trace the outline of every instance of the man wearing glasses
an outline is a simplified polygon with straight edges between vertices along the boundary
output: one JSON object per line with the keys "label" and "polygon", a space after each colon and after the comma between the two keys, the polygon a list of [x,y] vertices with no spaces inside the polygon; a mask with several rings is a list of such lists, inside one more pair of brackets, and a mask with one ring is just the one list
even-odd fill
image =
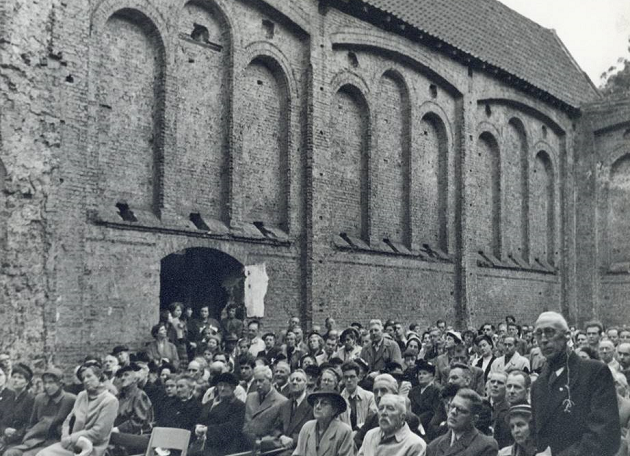
{"label": "man wearing glasses", "polygon": [[448,432],[442,436],[432,441],[427,448],[426,456],[496,456],[498,452],[497,442],[491,437],[482,434],[474,427],[482,408],[482,399],[476,392],[468,388],[460,389],[452,400],[447,410],[447,420]]}
{"label": "man wearing glasses", "polygon": [[570,336],[569,328],[563,316],[555,312],[543,312],[536,322],[534,333],[542,353],[547,361],[539,377],[532,387],[532,402],[534,426],[538,450],[542,451],[550,448],[552,455],[566,456],[613,456],[620,446],[620,422],[614,382],[610,370],[603,362],[582,359],[567,347]]}

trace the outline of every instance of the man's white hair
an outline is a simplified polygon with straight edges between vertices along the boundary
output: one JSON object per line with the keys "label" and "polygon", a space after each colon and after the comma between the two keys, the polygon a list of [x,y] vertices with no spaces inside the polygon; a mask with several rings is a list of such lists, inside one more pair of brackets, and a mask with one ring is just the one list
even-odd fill
{"label": "man's white hair", "polygon": [[273,376],[272,370],[267,366],[256,366],[253,371],[255,376],[258,373],[262,373],[268,380],[272,380]]}
{"label": "man's white hair", "polygon": [[383,395],[380,402],[381,406],[385,399],[390,400],[393,402],[398,412],[403,416],[405,416],[407,410],[405,397],[395,394],[391,394],[390,393]]}
{"label": "man's white hair", "polygon": [[554,326],[568,333],[569,329],[566,319],[559,313],[552,311],[548,311],[540,314],[537,320],[536,319],[535,327],[538,327],[539,325],[546,324]]}

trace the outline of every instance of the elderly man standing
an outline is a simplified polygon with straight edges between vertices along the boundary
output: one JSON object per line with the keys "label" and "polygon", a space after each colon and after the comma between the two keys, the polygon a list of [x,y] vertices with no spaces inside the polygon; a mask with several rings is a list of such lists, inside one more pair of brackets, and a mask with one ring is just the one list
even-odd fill
{"label": "elderly man standing", "polygon": [[555,312],[543,312],[535,323],[535,336],[547,362],[536,382],[532,386],[532,399],[533,417],[536,434],[538,451],[543,451],[549,447],[553,456],[613,456],[620,446],[620,422],[614,382],[609,368],[601,362],[590,360],[583,360],[576,354],[570,350],[567,343],[570,337],[568,325],[563,316]]}
{"label": "elderly man standing", "polygon": [[358,456],[424,456],[426,451],[426,442],[420,437],[412,433],[406,421],[406,406],[405,399],[399,395],[385,394],[381,399],[378,407],[379,427],[367,432],[363,444],[358,452]]}
{"label": "elderly man standing", "polygon": [[288,399],[273,388],[272,381],[273,375],[271,369],[267,366],[259,366],[254,369],[254,383],[256,391],[247,396],[246,404],[245,423],[243,429],[243,433],[251,448],[255,445],[256,440],[268,435],[271,435],[275,428],[275,424],[279,415],[280,407]]}
{"label": "elderly man standing", "polygon": [[395,341],[384,337],[383,332],[383,326],[381,320],[376,319],[370,321],[370,327],[369,331],[371,340],[371,343],[362,349],[360,357],[368,363],[370,373],[377,373],[384,369],[385,365],[391,361],[396,362],[402,366],[403,362],[399,346]]}
{"label": "elderly man standing", "polygon": [[475,427],[475,423],[478,419],[482,408],[482,399],[475,391],[467,388],[458,391],[450,403],[447,420],[448,432],[432,441],[428,446],[426,456],[496,456],[498,452],[498,445],[494,439],[479,432]]}

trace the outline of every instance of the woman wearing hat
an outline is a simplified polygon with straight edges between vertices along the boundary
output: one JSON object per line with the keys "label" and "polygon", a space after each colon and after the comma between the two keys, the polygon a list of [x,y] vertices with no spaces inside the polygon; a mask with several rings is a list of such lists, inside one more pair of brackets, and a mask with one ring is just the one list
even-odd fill
{"label": "woman wearing hat", "polygon": [[245,449],[243,445],[244,439],[241,432],[244,424],[245,414],[245,404],[235,396],[235,389],[239,382],[234,374],[227,372],[217,375],[212,382],[216,390],[216,394],[213,400],[203,405],[195,430],[196,440],[191,449],[191,455],[218,456],[235,453]]}
{"label": "woman wearing hat", "polygon": [[352,430],[349,425],[344,423],[339,419],[339,415],[345,411],[347,407],[346,401],[339,393],[331,391],[318,391],[310,394],[307,398],[308,403],[312,406],[315,419],[305,423],[299,434],[297,445],[292,456],[335,456],[339,455],[348,456],[354,456],[354,446],[352,436]]}
{"label": "woman wearing hat", "polygon": [[103,382],[104,378],[102,367],[98,362],[90,361],[82,365],[76,374],[83,384],[84,390],[79,393],[73,408],[63,424],[61,441],[39,451],[38,456],[74,456],[76,450],[81,450],[85,445],[79,444],[82,437],[88,440],[93,446],[90,456],[102,456],[106,451],[118,409],[118,400],[107,389]]}
{"label": "woman wearing hat", "polygon": [[515,442],[512,446],[505,447],[499,451],[499,456],[534,456],[537,452],[534,436],[534,429],[532,425],[532,412],[530,404],[521,404],[512,406],[509,410],[507,417],[511,433]]}
{"label": "woman wearing hat", "polygon": [[33,372],[28,366],[22,363],[18,363],[13,366],[11,374],[10,385],[14,393],[11,399],[0,405],[0,408],[6,408],[8,412],[0,426],[1,437],[0,440],[0,447],[10,444],[20,443],[29,423],[34,403],[34,395],[28,391],[33,377]]}

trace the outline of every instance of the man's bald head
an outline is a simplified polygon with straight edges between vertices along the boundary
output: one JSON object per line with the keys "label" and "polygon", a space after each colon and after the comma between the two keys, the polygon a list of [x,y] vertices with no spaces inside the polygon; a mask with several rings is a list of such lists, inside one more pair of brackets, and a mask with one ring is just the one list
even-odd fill
{"label": "man's bald head", "polygon": [[630,343],[626,342],[621,342],[617,347],[617,352],[618,360],[623,369],[630,369]]}

